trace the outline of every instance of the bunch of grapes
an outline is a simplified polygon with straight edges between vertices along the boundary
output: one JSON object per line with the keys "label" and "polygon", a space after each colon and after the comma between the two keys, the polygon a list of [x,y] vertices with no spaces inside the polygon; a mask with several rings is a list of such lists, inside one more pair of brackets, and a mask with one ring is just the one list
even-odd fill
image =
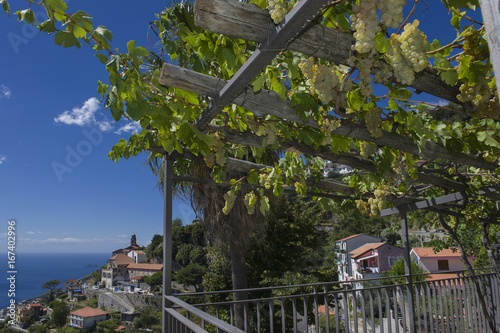
{"label": "bunch of grapes", "polygon": [[255,209],[257,201],[257,197],[253,191],[251,191],[245,195],[244,200],[247,210],[248,214],[251,215],[255,212]]}
{"label": "bunch of grapes", "polygon": [[271,16],[272,21],[273,20],[275,24],[279,24],[284,18],[289,11],[295,6],[295,2],[296,1],[292,0],[288,2],[284,0],[269,0],[267,4],[267,8]]}
{"label": "bunch of grapes", "polygon": [[425,34],[418,29],[419,21],[414,19],[413,23],[406,24],[402,33],[398,38],[401,45],[401,52],[403,56],[407,62],[412,68],[415,72],[419,72],[426,68],[428,61],[427,56],[425,52],[425,45],[427,44],[427,40]]}
{"label": "bunch of grapes", "polygon": [[408,179],[408,173],[406,169],[406,166],[403,159],[401,159],[395,158],[393,161],[391,166],[393,170],[399,178],[399,180],[404,181]]}
{"label": "bunch of grapes", "polygon": [[264,188],[269,189],[271,188],[271,184],[270,179],[268,175],[264,173],[260,174],[259,175],[259,183],[260,185],[266,187]]}
{"label": "bunch of grapes", "polygon": [[475,107],[479,107],[482,105],[487,104],[491,96],[491,92],[486,80],[484,80],[477,84],[472,84],[468,82],[463,83],[460,87],[460,94],[456,96],[459,101],[464,102],[468,101],[472,102]]}
{"label": "bunch of grapes", "polygon": [[358,69],[358,75],[355,79],[359,80],[358,85],[360,88],[362,93],[364,97],[369,97],[373,91],[371,84],[372,80],[371,73],[372,67],[374,67],[376,61],[375,58],[376,53],[373,49],[367,54],[359,54],[353,55],[347,60],[348,66],[354,67]]}
{"label": "bunch of grapes", "polygon": [[403,20],[403,11],[402,13],[403,8],[406,3],[406,0],[379,0],[377,6],[381,13],[381,22],[387,26],[396,29]]}
{"label": "bunch of grapes", "polygon": [[407,85],[412,83],[415,78],[413,69],[409,66],[402,54],[401,45],[396,34],[393,34],[390,39],[391,44],[391,48],[386,54],[388,57],[389,62],[393,69],[395,79],[399,82]]}
{"label": "bunch of grapes", "polygon": [[336,118],[331,120],[327,118],[326,119],[326,114],[322,121],[319,121],[320,126],[320,130],[325,133],[326,133],[327,137],[331,137],[331,133],[337,129],[341,126],[341,122],[340,119]]}
{"label": "bunch of grapes", "polygon": [[380,138],[383,134],[382,130],[381,130],[379,122],[380,122],[380,111],[377,109],[374,109],[367,111],[364,116],[364,121],[365,119],[366,126],[371,136],[375,138]]}
{"label": "bunch of grapes", "polygon": [[325,104],[327,104],[338,96],[335,87],[339,85],[339,79],[335,72],[330,68],[324,65],[319,65],[315,71],[314,70],[315,74],[312,79],[312,84],[310,88],[311,92],[317,95],[320,100]]}
{"label": "bunch of grapes", "polygon": [[350,20],[351,20],[353,29],[355,30],[354,35],[356,42],[353,46],[353,49],[360,53],[369,53],[374,47],[374,40],[379,28],[379,24],[377,10],[377,0],[362,0],[359,5],[354,5],[353,8],[354,14],[351,15]]}
{"label": "bunch of grapes", "polygon": [[212,168],[215,166],[215,154],[211,151],[208,155],[204,157],[205,162],[207,167]]}
{"label": "bunch of grapes", "polygon": [[368,211],[369,207],[368,203],[362,200],[356,200],[356,206],[359,211],[363,214],[364,214]]}
{"label": "bunch of grapes", "polygon": [[360,143],[360,155],[365,158],[369,158],[371,155],[377,151],[377,145],[374,144],[369,142],[363,141],[361,142]]}
{"label": "bunch of grapes", "polygon": [[225,204],[225,205],[222,210],[225,215],[228,215],[232,208],[234,204],[237,195],[232,189],[224,194]]}
{"label": "bunch of grapes", "polygon": [[214,154],[215,154],[215,162],[219,165],[223,166],[225,163],[227,159],[224,148],[222,142],[219,141],[217,144]]}
{"label": "bunch of grapes", "polygon": [[373,78],[373,82],[377,84],[383,84],[390,79],[393,75],[393,71],[391,67],[386,63],[382,61],[380,61],[375,63],[374,68],[378,69],[375,74]]}
{"label": "bunch of grapes", "polygon": [[304,75],[309,80],[307,80],[311,93],[316,95],[320,99],[322,103],[327,104],[337,99],[338,93],[336,88],[340,85],[340,79],[334,68],[323,65],[314,64],[313,57],[299,63],[299,67]]}

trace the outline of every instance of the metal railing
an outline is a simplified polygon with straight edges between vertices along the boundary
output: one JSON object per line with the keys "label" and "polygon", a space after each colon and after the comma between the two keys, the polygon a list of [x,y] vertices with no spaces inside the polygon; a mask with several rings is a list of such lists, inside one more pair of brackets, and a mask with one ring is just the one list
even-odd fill
{"label": "metal railing", "polygon": [[407,283],[396,283],[395,278],[388,278],[312,284],[267,288],[247,289],[250,299],[242,301],[232,301],[232,291],[183,294],[166,297],[171,306],[166,308],[168,320],[167,332],[255,332],[259,333],[276,332],[350,332],[391,333],[420,332],[424,333],[439,332],[455,333],[470,332],[491,332],[479,299],[478,286],[496,328],[500,331],[500,310],[498,306],[500,298],[500,282],[497,275],[492,273],[478,274],[478,284],[474,283],[471,276],[450,277],[447,271],[447,278],[440,280],[438,274],[432,274],[436,280]]}

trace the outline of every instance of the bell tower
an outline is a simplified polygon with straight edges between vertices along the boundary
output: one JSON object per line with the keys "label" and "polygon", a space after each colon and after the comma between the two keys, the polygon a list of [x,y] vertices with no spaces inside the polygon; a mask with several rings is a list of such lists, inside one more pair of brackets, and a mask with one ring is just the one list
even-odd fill
{"label": "bell tower", "polygon": [[130,246],[133,247],[138,247],[136,239],[136,235],[134,232],[131,237],[131,241]]}

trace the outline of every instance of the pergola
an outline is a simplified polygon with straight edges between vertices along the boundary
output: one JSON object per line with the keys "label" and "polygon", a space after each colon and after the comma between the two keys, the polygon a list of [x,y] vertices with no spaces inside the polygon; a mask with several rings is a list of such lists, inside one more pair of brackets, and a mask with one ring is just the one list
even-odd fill
{"label": "pergola", "polygon": [[[260,43],[256,51],[233,77],[228,82],[183,68],[167,64],[163,68],[160,79],[162,85],[178,88],[211,97],[211,101],[195,125],[200,132],[215,131],[224,133],[231,137],[230,142],[250,146],[262,146],[262,138],[249,133],[243,133],[211,125],[211,121],[228,105],[232,103],[242,106],[258,117],[269,115],[315,128],[320,128],[314,121],[306,122],[298,116],[288,101],[280,99],[272,90],[255,92],[248,85],[280,52],[286,49],[303,53],[337,63],[346,63],[353,40],[350,35],[316,24],[310,24],[318,13],[332,2],[325,0],[301,0],[279,25],[275,26],[267,12],[252,5],[232,0],[197,0],[195,4],[195,16],[196,24],[207,30]],[[423,209],[445,214],[456,214],[447,210],[447,204],[468,198],[466,184],[433,174],[418,173],[419,182],[441,187],[455,193],[426,200],[403,198],[391,198],[395,208],[383,210],[381,216],[399,214],[401,220],[406,276],[409,286],[409,302],[413,303],[412,282],[406,213],[414,210]],[[425,150],[420,150],[411,139],[387,132],[380,138],[372,138],[364,126],[343,119],[335,134],[366,141],[408,152],[430,160],[439,158],[492,171],[499,166],[478,156],[451,152],[443,146],[429,140]],[[185,181],[213,183],[210,179],[201,179],[174,175],[172,165],[177,157],[190,158],[190,152],[168,154],[161,148],[150,149],[165,155],[164,182],[164,251],[163,301],[165,309],[165,296],[171,295],[172,239],[172,194],[174,181]],[[367,171],[374,171],[374,166],[371,161],[351,154],[333,153],[325,149],[315,149],[300,142],[284,141],[281,148],[293,147],[299,151]],[[435,70],[427,69],[417,75],[410,87],[456,103],[457,86],[444,85]],[[331,198],[349,198],[354,194],[353,189],[342,183],[327,180],[315,181],[311,180],[308,185],[324,191],[324,193],[309,193],[313,196],[323,196]],[[228,169],[245,172],[262,169],[267,166],[229,157],[226,165]],[[481,195],[493,200],[500,200],[499,187],[492,186],[481,189],[476,195]],[[410,311],[410,332],[415,332],[414,314]],[[482,0],[484,11],[491,2]],[[498,8],[490,13],[498,13]],[[254,188],[259,186],[247,185]],[[492,50],[493,57],[496,51]]]}

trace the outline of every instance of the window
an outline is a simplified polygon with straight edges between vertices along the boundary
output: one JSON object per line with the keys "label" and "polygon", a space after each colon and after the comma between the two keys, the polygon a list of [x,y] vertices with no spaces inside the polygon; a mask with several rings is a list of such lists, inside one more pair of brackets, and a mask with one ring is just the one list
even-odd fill
{"label": "window", "polygon": [[390,256],[389,255],[388,260],[389,267],[392,267],[394,264],[396,260],[396,257]]}
{"label": "window", "polygon": [[438,270],[449,270],[449,265],[448,260],[438,260]]}

